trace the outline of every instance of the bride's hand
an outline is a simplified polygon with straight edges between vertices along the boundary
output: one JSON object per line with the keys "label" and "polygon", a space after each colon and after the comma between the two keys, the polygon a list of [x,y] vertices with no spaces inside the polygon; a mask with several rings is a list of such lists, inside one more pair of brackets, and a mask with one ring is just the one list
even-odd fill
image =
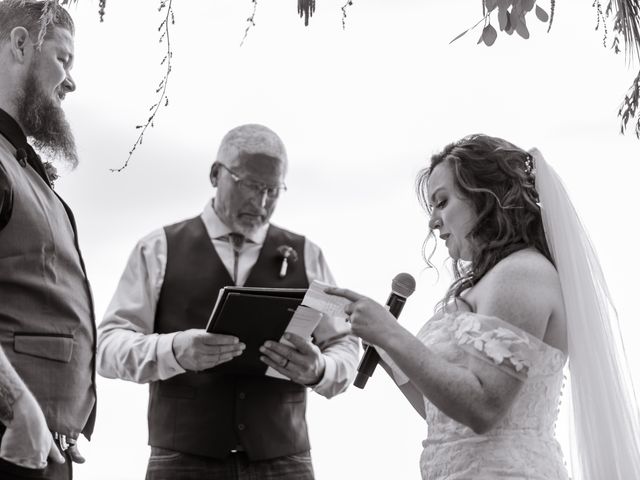
{"label": "bride's hand", "polygon": [[390,314],[387,308],[367,297],[347,289],[330,287],[324,290],[326,294],[340,296],[351,301],[344,309],[345,313],[349,316],[347,320],[351,323],[351,331],[365,342],[379,346],[384,347],[385,340],[387,340],[397,324],[394,317]]}

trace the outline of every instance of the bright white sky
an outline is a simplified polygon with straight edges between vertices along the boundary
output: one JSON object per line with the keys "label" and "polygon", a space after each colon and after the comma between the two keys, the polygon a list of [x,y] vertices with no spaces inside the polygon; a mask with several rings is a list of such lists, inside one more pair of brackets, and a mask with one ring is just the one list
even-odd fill
{"label": "bright white sky", "polygon": [[[562,176],[597,246],[620,316],[637,382],[640,378],[636,305],[638,260],[636,207],[640,164],[640,140],[619,135],[616,111],[633,75],[622,58],[602,47],[602,32],[594,32],[596,14],[589,2],[558,2],[552,32],[531,16],[529,41],[501,34],[492,48],[476,44],[479,28],[449,46],[448,41],[480,19],[481,0],[452,2],[429,0],[356,0],[349,11],[346,31],[341,30],[341,0],[319,0],[310,26],[305,28],[293,1],[259,0],[254,26],[243,47],[239,47],[252,6],[250,0],[174,1],[176,23],[171,32],[174,68],[169,87],[170,107],[163,108],[127,170],[116,175],[108,170],[122,165],[137,134],[134,126],[144,121],[162,72],[163,45],[158,44],[159,2],[108,1],[105,23],[98,23],[97,2],[82,1],[73,11],[77,25],[75,78],[79,89],[64,102],[79,144],[82,165],[59,181],[57,189],[76,211],[81,243],[93,287],[98,321],[102,316],[132,247],[141,236],[156,228],[199,213],[213,192],[207,174],[221,137],[233,126],[250,122],[264,123],[280,134],[289,150],[288,192],[280,200],[273,222],[307,235],[323,248],[339,284],[385,301],[394,275],[405,270],[415,276],[419,283],[400,320],[414,333],[429,316],[450,281],[441,246],[435,259],[441,276],[425,270],[420,248],[427,231],[427,220],[414,196],[414,178],[433,152],[468,133],[481,132],[502,136],[525,148],[537,146]],[[419,479],[418,459],[427,428],[381,370],[363,391],[353,388],[330,401],[311,393],[308,411],[313,457],[318,479],[383,478]],[[148,456],[146,418],[147,386],[99,378],[99,413],[93,442],[80,444],[89,461],[75,471],[78,480],[143,479]]]}

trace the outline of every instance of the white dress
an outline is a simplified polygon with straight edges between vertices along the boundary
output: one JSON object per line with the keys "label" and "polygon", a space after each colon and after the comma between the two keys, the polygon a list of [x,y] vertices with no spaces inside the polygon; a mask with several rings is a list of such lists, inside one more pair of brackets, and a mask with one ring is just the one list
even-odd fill
{"label": "white dress", "polygon": [[428,431],[420,461],[422,477],[426,480],[496,479],[567,480],[568,476],[560,447],[554,436],[561,392],[564,382],[563,367],[566,361],[566,354],[500,319],[468,312],[456,312],[428,322],[417,335],[421,341],[450,361],[460,364],[467,363],[470,354],[490,363],[499,369],[522,380],[524,384],[508,413],[488,433],[476,434],[466,426],[446,416],[425,398],[425,408]]}

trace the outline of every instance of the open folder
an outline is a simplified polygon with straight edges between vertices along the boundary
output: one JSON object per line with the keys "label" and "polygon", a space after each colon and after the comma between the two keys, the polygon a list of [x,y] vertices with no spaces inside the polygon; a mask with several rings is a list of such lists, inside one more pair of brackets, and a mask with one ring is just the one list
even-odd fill
{"label": "open folder", "polygon": [[[208,332],[237,336],[246,346],[244,353],[230,361],[215,367],[216,372],[229,374],[260,375],[268,374],[268,366],[260,360],[261,353],[258,348],[268,340],[279,341],[287,330],[305,337],[310,336],[321,318],[321,312],[300,305],[308,289],[296,289],[241,287],[230,286],[221,289],[206,328]],[[285,378],[274,371],[276,377]]]}

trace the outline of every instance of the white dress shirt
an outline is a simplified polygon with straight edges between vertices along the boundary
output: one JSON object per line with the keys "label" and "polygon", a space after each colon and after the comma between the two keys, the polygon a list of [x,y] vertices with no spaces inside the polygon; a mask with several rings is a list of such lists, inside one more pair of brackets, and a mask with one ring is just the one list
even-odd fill
{"label": "white dress shirt", "polygon": [[[156,308],[164,278],[167,259],[167,243],[164,229],[160,228],[142,238],[133,249],[119,283],[102,321],[98,328],[97,370],[103,377],[116,378],[142,383],[170,378],[185,371],[178,363],[172,350],[172,342],[177,332],[161,334],[154,332]],[[322,352],[326,365],[323,377],[312,389],[328,398],[345,390],[353,379],[358,359],[359,341],[348,333],[344,321],[323,316],[320,324],[314,333],[315,340]],[[215,250],[232,277],[234,268],[234,252],[229,242],[219,237],[226,237],[231,231],[218,217],[209,200],[201,216]],[[268,230],[267,224],[246,239],[238,257],[238,285],[243,285],[257,260]],[[309,282],[316,280],[331,284],[335,283],[322,252],[318,246],[306,239],[304,250],[305,269]]]}

